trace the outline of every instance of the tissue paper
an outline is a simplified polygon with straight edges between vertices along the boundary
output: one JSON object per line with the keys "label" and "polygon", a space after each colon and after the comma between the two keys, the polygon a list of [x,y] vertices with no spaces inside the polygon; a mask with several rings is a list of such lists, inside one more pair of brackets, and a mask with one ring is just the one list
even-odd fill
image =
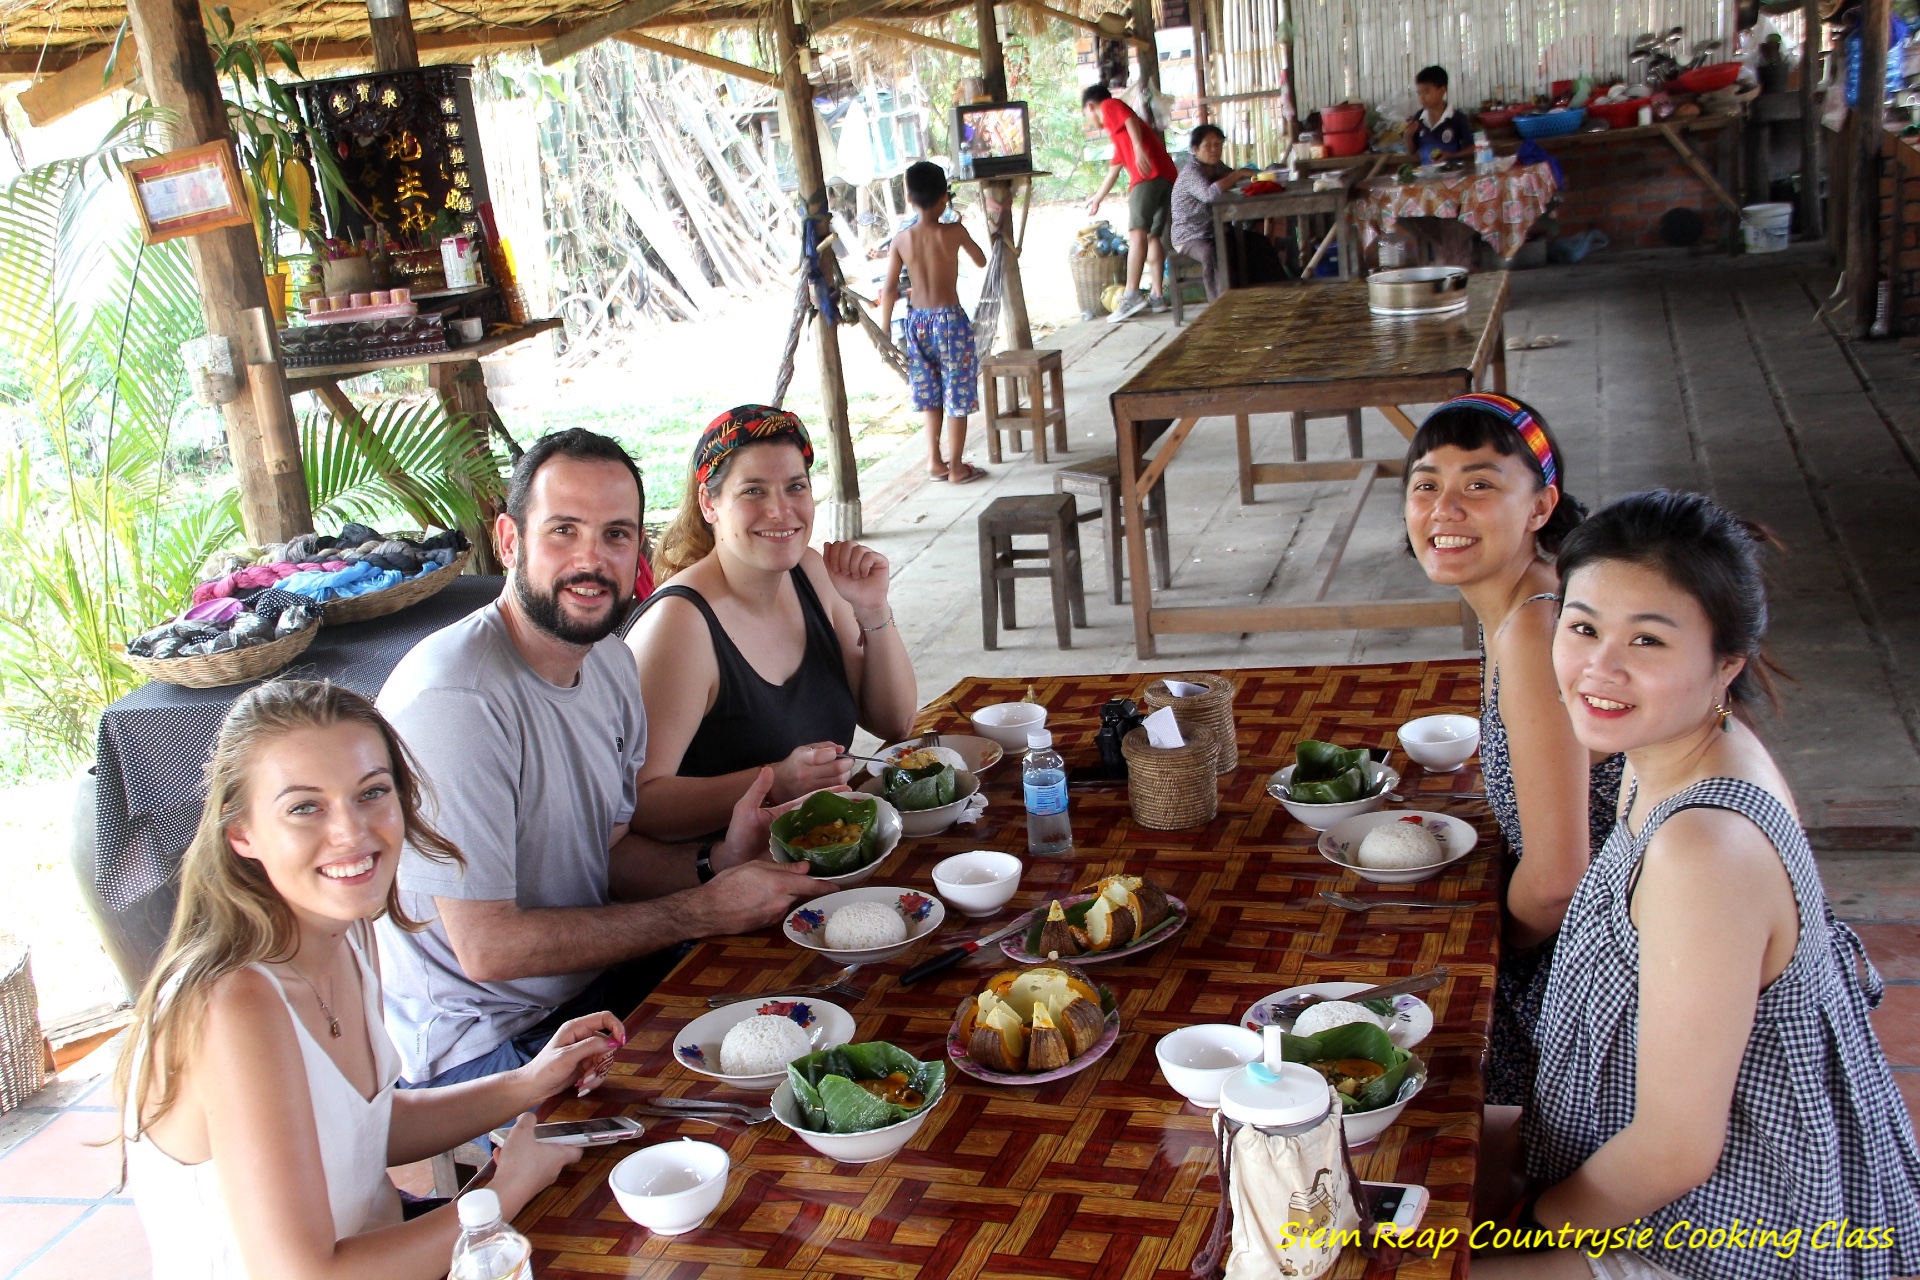
{"label": "tissue paper", "polygon": [[1145,718],[1142,725],[1146,732],[1151,746],[1164,749],[1185,746],[1184,739],[1171,708],[1161,708]]}
{"label": "tissue paper", "polygon": [[1162,683],[1170,695],[1176,697],[1195,697],[1203,695],[1209,691],[1207,685],[1171,680],[1166,680]]}

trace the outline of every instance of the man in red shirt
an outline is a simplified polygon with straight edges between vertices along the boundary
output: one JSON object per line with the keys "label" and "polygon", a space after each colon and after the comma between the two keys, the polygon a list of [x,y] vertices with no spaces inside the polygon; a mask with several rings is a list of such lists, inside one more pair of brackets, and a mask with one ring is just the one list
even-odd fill
{"label": "man in red shirt", "polygon": [[[1126,292],[1108,320],[1116,324],[1144,310],[1165,311],[1170,305],[1162,295],[1163,238],[1169,230],[1172,188],[1178,173],[1158,132],[1124,103],[1114,99],[1106,85],[1097,83],[1082,91],[1083,110],[1090,124],[1103,128],[1113,143],[1114,155],[1108,175],[1088,205],[1089,216],[1096,213],[1124,167],[1129,175],[1129,245]],[[1140,289],[1144,270],[1150,294]]]}

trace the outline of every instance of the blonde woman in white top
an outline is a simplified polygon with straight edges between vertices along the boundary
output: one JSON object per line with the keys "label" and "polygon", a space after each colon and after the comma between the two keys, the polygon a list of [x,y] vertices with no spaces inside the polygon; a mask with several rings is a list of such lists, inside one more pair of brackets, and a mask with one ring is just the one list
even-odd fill
{"label": "blonde woman in white top", "polygon": [[[120,1077],[130,1187],[148,1233],[156,1278],[421,1279],[445,1275],[459,1227],[451,1205],[407,1221],[385,1168],[425,1159],[502,1124],[570,1085],[596,1086],[600,1059],[622,1036],[620,1022],[605,1012],[566,1023],[536,1059],[514,1072],[448,1088],[395,1091],[399,1058],[381,1022],[378,967],[369,922],[384,912],[408,928],[393,895],[402,842],[455,863],[461,855],[422,818],[420,786],[397,737],[367,699],[328,683],[273,682],[243,694],[225,721],[207,771],[208,795],[198,833],[183,863],[180,899],[169,941],[140,999]],[[580,1149],[537,1143],[524,1116],[500,1152],[492,1186],[510,1216],[548,1185]]]}

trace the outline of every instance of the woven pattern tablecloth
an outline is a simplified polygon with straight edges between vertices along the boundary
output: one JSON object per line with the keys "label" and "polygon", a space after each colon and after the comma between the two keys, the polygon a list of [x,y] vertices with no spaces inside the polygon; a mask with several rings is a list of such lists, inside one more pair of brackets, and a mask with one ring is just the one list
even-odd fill
{"label": "woven pattern tablecloth", "polygon": [[[728,1146],[734,1163],[725,1201],[698,1231],[658,1238],[623,1217],[606,1177],[630,1146],[593,1150],[520,1215],[540,1277],[920,1277],[1027,1276],[1179,1280],[1206,1239],[1219,1196],[1210,1114],[1187,1104],[1160,1078],[1152,1046],[1163,1033],[1189,1023],[1233,1020],[1260,997],[1303,981],[1392,979],[1446,963],[1452,979],[1427,995],[1436,1031],[1415,1050],[1429,1062],[1430,1083],[1378,1143],[1355,1157],[1363,1178],[1425,1184],[1434,1195],[1426,1224],[1466,1230],[1480,1134],[1483,1065],[1497,957],[1498,834],[1483,804],[1444,796],[1479,786],[1478,768],[1431,776],[1393,756],[1417,805],[1473,820],[1482,842],[1461,866],[1393,894],[1473,903],[1473,909],[1342,912],[1317,897],[1320,888],[1377,892],[1317,856],[1313,835],[1264,794],[1265,780],[1302,736],[1378,746],[1412,716],[1477,708],[1475,662],[1234,671],[1241,768],[1222,779],[1219,817],[1203,830],[1155,833],[1132,825],[1123,788],[1072,788],[1075,858],[1027,861],[1019,896],[995,921],[1121,868],[1146,873],[1189,905],[1191,921],[1172,942],[1089,971],[1115,991],[1123,1014],[1121,1040],[1103,1059],[1072,1077],[1034,1088],[993,1087],[951,1069],[949,1093],[906,1149],[886,1162],[837,1166],[774,1122],[749,1129],[650,1119],[646,1142],[690,1136]],[[642,1094],[747,1097],[674,1064],[673,1037],[719,993],[759,994],[825,978],[831,967],[770,931],[702,942],[627,1020],[630,1038],[603,1089],[552,1107],[554,1119],[613,1115]],[[910,964],[984,930],[952,913],[936,940],[890,963],[858,972],[857,1040],[887,1039],[922,1057],[940,1054],[957,1003],[1008,962],[998,952],[906,989],[895,981]],[[905,844],[869,883],[931,888],[930,869],[940,858],[978,846],[1026,854],[1017,760],[1009,757],[984,778],[991,806],[976,826]],[[1100,705],[1112,696],[1140,697],[1149,676],[1052,677],[1031,682],[1072,771],[1091,769]],[[965,711],[1023,697],[1028,681],[966,679],[922,714],[922,728],[969,733]],[[1459,1247],[1430,1258],[1394,1252],[1342,1258],[1340,1275],[1462,1280],[1467,1252]]]}
{"label": "woven pattern tablecloth", "polygon": [[1400,218],[1433,217],[1458,219],[1488,241],[1503,259],[1518,255],[1532,226],[1549,205],[1557,189],[1550,164],[1540,163],[1529,165],[1512,165],[1495,174],[1464,173],[1456,177],[1407,183],[1377,181],[1369,184],[1360,205],[1368,245],[1376,236],[1394,230]]}

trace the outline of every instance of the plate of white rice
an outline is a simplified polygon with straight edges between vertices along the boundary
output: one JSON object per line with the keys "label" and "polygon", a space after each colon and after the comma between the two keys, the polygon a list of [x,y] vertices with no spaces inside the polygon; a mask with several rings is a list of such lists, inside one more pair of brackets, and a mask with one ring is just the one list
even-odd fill
{"label": "plate of white rice", "polygon": [[1315,1034],[1349,1021],[1370,1021],[1383,1027],[1393,1044],[1407,1050],[1424,1040],[1433,1030],[1434,1018],[1431,1008],[1415,994],[1391,997],[1393,1013],[1384,1017],[1344,999],[1388,980],[1377,982],[1322,982],[1292,987],[1262,996],[1239,1015],[1238,1024],[1255,1031],[1276,1020],[1274,1008],[1296,998],[1310,995],[1320,997],[1323,1003],[1311,1006],[1291,1028],[1293,1034]]}
{"label": "plate of white rice", "polygon": [[785,1078],[787,1062],[810,1053],[852,1042],[856,1027],[853,1017],[833,1003],[812,997],[798,998],[774,997],[745,997],[739,1002],[709,1012],[691,1022],[674,1039],[674,1058],[687,1069],[739,1088],[770,1092]]}
{"label": "plate of white rice", "polygon": [[1369,881],[1382,884],[1408,884],[1433,878],[1447,867],[1466,857],[1476,845],[1479,835],[1473,825],[1449,815],[1422,811],[1384,810],[1348,818],[1320,834],[1317,848],[1328,861]]}
{"label": "plate of white rice", "polygon": [[896,957],[939,928],[945,917],[945,906],[934,895],[898,887],[858,887],[816,898],[791,911],[783,923],[784,934],[795,944],[820,953],[826,958],[841,965],[879,963]]}

